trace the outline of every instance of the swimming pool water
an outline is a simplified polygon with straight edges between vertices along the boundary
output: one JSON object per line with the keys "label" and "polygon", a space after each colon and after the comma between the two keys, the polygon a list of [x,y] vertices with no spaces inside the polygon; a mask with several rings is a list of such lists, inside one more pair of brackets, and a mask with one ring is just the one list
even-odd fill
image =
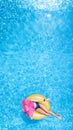
{"label": "swimming pool water", "polygon": [[[41,0],[43,1],[38,0],[38,1],[33,0],[29,1],[21,0],[3,0],[5,1],[0,0],[0,27],[1,25],[0,32],[0,130],[57,130],[73,130],[72,123],[72,105],[73,101],[72,100],[72,96],[73,80],[72,76],[73,66],[72,62],[73,60],[73,29],[72,31],[73,23],[73,15],[72,2],[68,0],[67,1],[63,0],[60,1],[56,0],[49,1]],[[47,117],[42,120],[38,121],[32,121],[27,118],[22,111],[21,104],[22,100],[28,96],[35,93],[38,93],[50,98],[51,110],[62,115],[62,120],[59,120],[54,117]]]}

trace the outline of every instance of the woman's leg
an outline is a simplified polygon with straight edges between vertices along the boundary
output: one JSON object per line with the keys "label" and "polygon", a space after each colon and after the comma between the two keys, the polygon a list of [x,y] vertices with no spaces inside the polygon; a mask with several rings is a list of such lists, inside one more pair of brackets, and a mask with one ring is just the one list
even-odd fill
{"label": "woman's leg", "polygon": [[58,114],[56,114],[46,109],[47,108],[42,105],[42,104],[38,104],[40,105],[40,109],[47,113],[48,115],[52,115],[60,119],[61,119],[61,116]]}
{"label": "woman's leg", "polygon": [[47,113],[49,112],[46,107],[41,104],[39,104],[40,108],[43,110]]}
{"label": "woman's leg", "polygon": [[45,112],[45,111],[40,108],[39,108],[35,110],[41,114],[46,115],[44,116],[48,116],[51,115]]}

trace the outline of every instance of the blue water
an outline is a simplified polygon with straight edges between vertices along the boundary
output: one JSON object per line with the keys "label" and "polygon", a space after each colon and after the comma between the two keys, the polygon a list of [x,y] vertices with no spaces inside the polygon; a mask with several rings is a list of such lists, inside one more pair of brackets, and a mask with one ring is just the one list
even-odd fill
{"label": "blue water", "polygon": [[[52,0],[52,2],[49,0],[49,4],[48,1],[42,0],[42,3],[40,0],[36,1],[36,0],[32,1],[12,0],[3,0],[5,1],[0,0],[0,57],[0,130],[57,130],[73,130],[72,123],[73,117],[72,112],[73,108],[73,96],[72,92],[73,84],[73,79],[72,75],[73,67],[73,35],[72,37],[73,31],[73,15],[72,2],[68,0],[67,1],[63,0]],[[21,103],[23,99],[30,95],[35,93],[38,93],[50,98],[51,110],[57,113],[60,113],[62,117],[62,120],[58,120],[57,118],[53,117],[47,117],[42,120],[38,121],[32,121],[27,118],[22,111]]]}

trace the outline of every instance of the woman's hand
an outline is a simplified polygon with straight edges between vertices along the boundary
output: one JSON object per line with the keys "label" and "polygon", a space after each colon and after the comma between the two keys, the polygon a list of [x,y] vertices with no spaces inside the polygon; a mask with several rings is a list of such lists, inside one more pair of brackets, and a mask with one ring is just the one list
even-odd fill
{"label": "woman's hand", "polygon": [[50,101],[50,99],[49,98],[45,99],[44,97],[43,101]]}

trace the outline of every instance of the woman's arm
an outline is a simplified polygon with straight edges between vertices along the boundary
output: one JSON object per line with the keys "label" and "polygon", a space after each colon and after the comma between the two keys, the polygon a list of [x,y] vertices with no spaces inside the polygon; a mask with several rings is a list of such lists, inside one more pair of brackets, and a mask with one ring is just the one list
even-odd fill
{"label": "woman's arm", "polygon": [[43,98],[42,100],[35,99],[31,99],[31,101],[36,102],[41,102],[46,101],[50,101],[49,97],[48,99]]}

